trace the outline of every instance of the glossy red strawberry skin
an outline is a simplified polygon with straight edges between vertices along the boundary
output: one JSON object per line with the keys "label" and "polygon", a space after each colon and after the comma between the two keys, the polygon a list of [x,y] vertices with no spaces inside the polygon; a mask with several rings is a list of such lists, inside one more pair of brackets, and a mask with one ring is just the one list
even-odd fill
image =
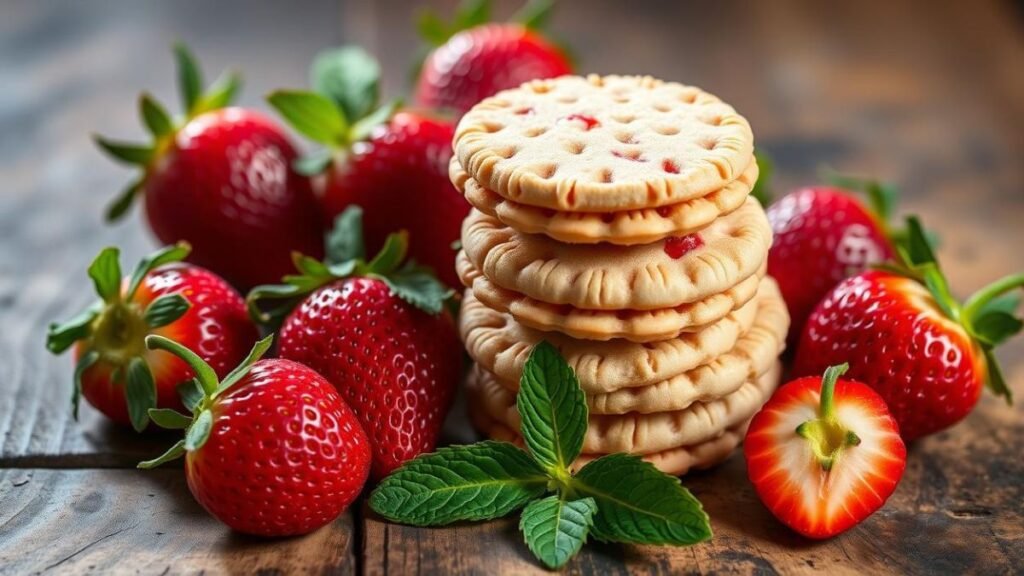
{"label": "glossy red strawberry skin", "polygon": [[276,122],[257,112],[241,108],[227,108],[203,114],[191,120],[175,134],[173,141],[148,169],[144,187],[146,214],[153,233],[164,244],[186,239],[193,247],[188,260],[216,272],[238,287],[246,289],[257,284],[275,282],[293,270],[290,257],[293,250],[316,257],[323,254],[323,227],[309,181],[291,168],[297,153],[283,130]]}
{"label": "glossy red strawberry skin", "polygon": [[380,479],[411,458],[434,449],[444,420],[451,405],[461,371],[462,349],[450,315],[432,316],[397,298],[382,281],[370,278],[352,278],[326,285],[308,296],[289,316],[281,327],[278,343],[280,356],[302,363],[318,371],[334,384],[356,414],[370,438],[373,449],[373,476]]}
{"label": "glossy red strawberry skin", "polygon": [[236,531],[266,537],[290,536],[308,533],[336,519],[359,494],[369,473],[370,451],[366,436],[351,410],[330,383],[310,368],[287,360],[259,360],[246,376],[213,404],[213,427],[205,445],[186,454],[186,473],[188,485],[195,498],[213,515]]}
{"label": "glossy red strawberry skin", "polygon": [[835,414],[840,423],[858,435],[861,444],[846,447],[828,473],[823,470],[811,450],[807,440],[796,433],[797,426],[819,415],[821,376],[810,376],[795,380],[781,387],[752,420],[744,442],[744,449],[749,477],[761,500],[778,519],[800,534],[813,539],[827,538],[848,530],[880,508],[894,491],[905,470],[906,450],[895,421],[889,413],[883,399],[869,387],[859,382],[840,379],[835,386]]}
{"label": "glossy red strawberry skin", "polygon": [[[223,279],[206,269],[188,264],[175,263],[163,266],[146,274],[131,303],[140,315],[149,303],[163,295],[180,294],[190,302],[190,309],[174,322],[145,332],[166,336],[193,350],[213,368],[219,377],[227,374],[246,356],[259,334],[255,325],[249,317],[242,296]],[[125,396],[125,386],[122,380],[113,381],[114,364],[100,359],[82,374],[82,394],[89,403],[113,421],[124,426],[131,426]],[[157,392],[157,407],[184,410],[175,386],[194,377],[192,370],[176,356],[160,350],[146,350],[141,340],[146,334],[139,334],[139,351],[152,372]],[[73,349],[76,364],[90,343],[80,340]]]}
{"label": "glossy red strawberry skin", "polygon": [[450,109],[460,114],[464,113],[481,100],[502,90],[516,87],[529,80],[556,77],[572,73],[572,66],[561,50],[536,33],[518,24],[503,23],[478,26],[458,33],[428,55],[421,72],[415,94],[416,102],[423,106],[441,109]]}
{"label": "glossy red strawberry skin", "polygon": [[841,280],[866,270],[871,265],[894,257],[894,250],[877,218],[855,198],[843,190],[827,187],[808,187],[793,192],[771,205],[766,212],[774,233],[773,243],[768,257],[768,272],[777,280],[792,319],[789,337],[790,347],[796,344],[808,316],[821,299]]}
{"label": "glossy red strawberry skin", "polygon": [[364,209],[363,222],[367,254],[373,254],[379,250],[388,234],[404,229],[409,232],[411,258],[433,269],[441,280],[453,288],[460,285],[454,268],[455,254],[452,244],[460,237],[461,223],[469,211],[469,205],[449,180],[448,171],[454,127],[450,121],[411,112],[402,112],[395,115],[387,125],[380,128],[367,141],[356,143],[346,161],[329,169],[322,196],[323,211],[329,222],[351,205],[359,205]]}
{"label": "glossy red strawberry skin", "polygon": [[844,361],[851,364],[847,376],[870,385],[884,398],[898,423],[903,437],[908,441],[945,429],[963,419],[977,403],[985,381],[986,369],[983,353],[961,326],[946,317],[923,286],[914,280],[881,271],[869,271],[842,282],[822,301],[810,316],[799,344],[793,370],[794,375],[818,374],[826,366]]}

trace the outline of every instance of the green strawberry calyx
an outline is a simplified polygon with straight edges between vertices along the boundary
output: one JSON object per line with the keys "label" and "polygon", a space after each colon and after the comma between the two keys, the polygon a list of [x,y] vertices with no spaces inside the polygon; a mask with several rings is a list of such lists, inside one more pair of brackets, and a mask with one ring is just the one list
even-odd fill
{"label": "green strawberry calyx", "polygon": [[299,173],[309,176],[320,174],[333,165],[342,166],[353,144],[368,139],[376,128],[388,122],[401,104],[400,100],[380,104],[380,67],[376,59],[359,47],[347,46],[321,52],[313,61],[310,71],[313,90],[277,90],[267,95],[266,100],[285,120],[293,129],[320,145],[321,149],[297,159],[294,167]]}
{"label": "green strawberry calyx", "polygon": [[[447,22],[435,12],[429,9],[420,10],[417,22],[417,30],[421,38],[428,44],[434,47],[442,45],[459,32],[492,22],[492,0],[464,0],[457,8],[452,21]],[[540,30],[545,26],[552,13],[553,5],[552,0],[529,0],[510,18],[509,22],[517,23],[530,30]]]}
{"label": "green strawberry calyx", "polygon": [[[257,323],[278,325],[302,299],[314,291],[327,284],[353,277],[368,277],[383,281],[396,296],[429,314],[436,315],[443,311],[445,302],[455,293],[437,279],[429,268],[422,266],[407,258],[408,248],[408,233],[404,230],[389,235],[378,254],[371,259],[366,258],[362,229],[362,209],[358,206],[350,206],[336,218],[334,226],[326,240],[326,257],[323,262],[296,252],[292,255],[298,274],[285,276],[282,284],[257,286],[247,294],[247,305],[251,316]],[[266,303],[280,302],[268,310]]]}
{"label": "green strawberry calyx", "polygon": [[819,414],[817,418],[803,422],[796,429],[797,434],[809,441],[812,450],[823,470],[830,471],[840,456],[843,450],[849,447],[859,445],[861,441],[855,432],[844,427],[835,416],[835,404],[834,393],[837,380],[848,370],[849,365],[845,363],[837,366],[831,366],[825,370],[821,383]]}
{"label": "green strawberry calyx", "polygon": [[94,134],[94,140],[99,147],[114,159],[126,164],[141,168],[142,174],[130,183],[107,208],[105,217],[108,222],[117,221],[125,215],[143,186],[155,161],[172,147],[177,132],[191,120],[207,112],[229,106],[241,87],[241,77],[234,73],[224,74],[204,91],[201,70],[197,61],[184,44],[178,43],[173,47],[178,69],[178,81],[184,114],[173,118],[160,103],[146,92],[139,96],[139,115],[152,138],[151,142],[142,144],[113,140]]}
{"label": "green strawberry calyx", "polygon": [[156,251],[140,261],[127,283],[123,282],[118,250],[115,246],[103,249],[88,268],[88,273],[100,298],[77,315],[63,323],[54,323],[49,326],[46,343],[47,350],[60,355],[78,342],[83,348],[75,368],[72,401],[73,416],[77,419],[82,389],[82,375],[93,365],[100,363],[113,367],[111,377],[115,383],[124,385],[129,417],[134,428],[140,431],[148,425],[148,410],[156,405],[156,389],[152,374],[145,359],[146,349],[144,339],[153,330],[177,321],[189,310],[190,304],[182,294],[164,294],[143,307],[135,299],[138,290],[147,274],[163,265],[184,260],[191,248],[187,243],[182,242]]}
{"label": "green strawberry calyx", "polygon": [[1020,293],[1013,292],[1024,288],[1024,273],[1010,274],[978,290],[961,304],[953,295],[948,282],[940,267],[932,242],[917,217],[911,216],[906,219],[907,238],[905,244],[897,246],[902,264],[884,265],[879,268],[918,280],[926,287],[936,304],[948,318],[962,326],[967,333],[980,347],[985,358],[986,369],[986,385],[996,395],[1004,397],[1008,404],[1012,404],[1012,393],[1006,382],[994,352],[996,347],[1021,332],[1024,322],[1017,314],[1020,303]]}
{"label": "green strawberry calyx", "polygon": [[552,344],[543,341],[534,346],[524,366],[516,401],[525,450],[507,442],[485,441],[470,445],[451,446],[414,458],[383,480],[370,495],[369,504],[375,512],[391,521],[420,526],[446,525],[454,522],[487,520],[502,517],[522,509],[520,527],[527,547],[547,567],[555,569],[567,564],[591,536],[601,541],[632,544],[689,545],[708,540],[712,535],[708,517],[698,500],[674,477],[662,472],[638,456],[622,453],[602,456],[573,473],[570,467],[581,454],[589,420],[586,399],[572,368]]}
{"label": "green strawberry calyx", "polygon": [[269,335],[255,344],[246,358],[233,370],[222,379],[218,379],[212,367],[190,349],[168,338],[157,335],[150,335],[145,338],[146,347],[151,350],[162,350],[173,354],[190,366],[196,376],[178,386],[178,391],[186,408],[192,412],[190,416],[171,409],[149,408],[148,417],[161,428],[185,430],[185,436],[157,458],[138,463],[138,468],[149,469],[178,458],[189,452],[199,450],[206,442],[215,425],[213,406],[218,398],[243,379],[270,348],[273,341],[273,335]]}

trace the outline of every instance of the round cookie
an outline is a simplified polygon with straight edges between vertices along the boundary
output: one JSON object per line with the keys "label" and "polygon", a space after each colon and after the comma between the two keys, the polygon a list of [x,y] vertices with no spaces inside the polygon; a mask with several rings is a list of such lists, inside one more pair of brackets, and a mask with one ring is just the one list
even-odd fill
{"label": "round cookie", "polygon": [[463,170],[457,158],[453,157],[449,166],[449,177],[471,205],[482,212],[496,218],[504,224],[523,233],[542,234],[561,242],[589,244],[603,242],[621,245],[630,245],[651,243],[672,236],[683,236],[700,230],[720,216],[727,214],[740,207],[748,196],[758,176],[758,164],[752,159],[740,177],[720,189],[701,197],[657,208],[647,208],[608,213],[556,211],[515,202],[481,186]]}
{"label": "round cookie", "polygon": [[603,394],[626,388],[638,388],[652,386],[698,368],[733,350],[757,322],[771,327],[766,332],[785,331],[785,325],[777,315],[779,289],[772,278],[766,278],[759,289],[758,298],[698,332],[682,334],[675,338],[647,344],[618,340],[599,342],[583,341],[555,332],[548,333],[527,327],[511,318],[484,305],[469,291],[464,297],[458,321],[462,339],[470,356],[485,369],[505,382],[518,382],[525,363],[533,347],[542,340],[546,340],[558,349],[576,374],[582,388],[589,395]]}
{"label": "round cookie", "polygon": [[672,238],[649,244],[633,246],[564,244],[542,235],[519,233],[477,210],[471,210],[462,227],[462,247],[470,261],[488,280],[501,287],[550,304],[565,304],[588,310],[650,310],[668,308],[698,301],[723,292],[756,273],[766,260],[773,236],[764,211],[755,198],[748,198],[740,208],[714,222],[699,232],[682,238]]}
{"label": "round cookie", "polygon": [[[693,469],[705,469],[716,465],[728,458],[745,437],[749,421],[740,425],[726,430],[717,438],[692,446],[674,448],[658,452],[641,455],[642,459],[652,464],[663,472],[672,475],[682,475]],[[470,421],[477,430],[486,437],[496,440],[510,442],[525,448],[525,442],[516,432],[504,425],[489,418],[481,410],[470,410]],[[570,467],[575,472],[591,461],[603,456],[602,454],[581,454]]]}
{"label": "round cookie", "polygon": [[[620,381],[617,389],[605,382],[595,382],[579,377],[581,386],[586,394],[590,414],[619,415],[634,412],[642,414],[682,410],[697,402],[703,402],[723,397],[737,390],[745,383],[768,371],[775,363],[784,347],[789,323],[787,309],[774,283],[764,288],[756,303],[757,316],[752,326],[736,340],[735,346],[726,352],[716,355],[709,355],[712,359],[706,363],[654,383],[638,385],[630,381]],[[474,378],[493,379],[513,394],[518,391],[522,362],[500,362],[503,372],[499,375],[494,369],[497,357],[485,355],[475,359],[474,370],[481,370]],[[467,347],[472,357],[474,352],[493,352],[495,340],[480,346],[479,338],[488,338],[488,328],[467,335]],[[616,359],[598,358],[596,364],[599,369],[607,359],[611,365]],[[626,349],[634,361],[642,351]]]}
{"label": "round cookie", "polygon": [[699,302],[659,310],[643,311],[631,310],[609,311],[582,310],[569,306],[548,304],[496,286],[474,268],[461,251],[456,257],[456,269],[462,283],[471,289],[466,291],[486,306],[496,311],[509,314],[520,324],[541,331],[564,334],[573,338],[595,341],[622,339],[637,343],[651,343],[671,339],[686,333],[699,332],[743,306],[753,298],[768,267],[764,263],[757,273],[724,292],[709,297]]}
{"label": "round cookie", "polygon": [[532,81],[482,100],[461,118],[452,144],[460,163],[479,184],[515,202],[558,210],[606,212],[658,207],[704,196],[736,179],[746,167],[753,152],[753,136],[748,122],[727,104],[698,88],[641,76],[590,76],[585,78],[572,76]]}
{"label": "round cookie", "polygon": [[[590,415],[588,428],[583,443],[583,453],[602,453],[625,452],[645,454],[699,443],[715,438],[724,430],[749,420],[766,402],[777,386],[781,371],[781,364],[777,362],[765,374],[746,383],[733,393],[718,399],[694,404],[683,410],[643,414],[633,413],[622,415]],[[515,396],[494,379],[481,377],[482,370],[471,371],[466,383],[467,397],[471,410],[482,410],[491,418],[515,430],[519,429],[520,417],[516,407]]]}

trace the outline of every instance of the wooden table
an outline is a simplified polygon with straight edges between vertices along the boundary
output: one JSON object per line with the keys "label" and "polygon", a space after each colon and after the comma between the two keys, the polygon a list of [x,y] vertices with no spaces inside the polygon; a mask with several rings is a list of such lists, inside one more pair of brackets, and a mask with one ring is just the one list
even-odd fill
{"label": "wooden table", "polygon": [[[141,437],[110,427],[88,406],[77,424],[69,418],[70,361],[44,353],[44,325],[78,310],[91,299],[83,268],[102,245],[119,244],[130,263],[153,246],[138,218],[111,229],[100,224],[101,207],[129,176],[94,150],[87,136],[94,130],[121,136],[140,136],[134,109],[135,93],[145,87],[171,102],[175,95],[168,44],[179,36],[192,44],[211,73],[230,64],[248,74],[244,103],[261,107],[260,97],[275,86],[305,86],[306,64],[317,49],[344,41],[364,43],[383,59],[389,93],[401,92],[414,43],[405,2],[335,4],[327,0],[297,3],[188,0],[163,2],[5,2],[0,18],[0,574],[62,573],[538,573],[511,520],[441,529],[418,529],[386,524],[358,505],[331,525],[305,538],[268,542],[235,535],[206,515],[188,494],[180,467],[138,472],[133,464],[171,442],[164,436]],[[852,2],[844,3],[614,2],[564,2],[552,25],[576,46],[585,70],[647,73],[701,85],[725,97],[750,118],[761,147],[777,159],[779,190],[811,181],[820,164],[882,176],[904,187],[903,210],[917,212],[943,236],[941,254],[954,287],[961,295],[1006,272],[1024,269],[1024,31],[1013,5],[994,2]],[[822,543],[809,543],[785,529],[760,505],[746,480],[742,457],[683,479],[710,511],[716,536],[711,543],[680,549],[590,545],[566,570],[571,573],[722,572],[758,573],[1012,573],[1024,567],[1024,408],[985,397],[974,414],[957,428],[914,444],[902,484],[884,509],[844,536]],[[1016,395],[1024,399],[1024,340],[1001,349],[1005,370]],[[451,418],[449,438],[470,438],[459,407]]]}

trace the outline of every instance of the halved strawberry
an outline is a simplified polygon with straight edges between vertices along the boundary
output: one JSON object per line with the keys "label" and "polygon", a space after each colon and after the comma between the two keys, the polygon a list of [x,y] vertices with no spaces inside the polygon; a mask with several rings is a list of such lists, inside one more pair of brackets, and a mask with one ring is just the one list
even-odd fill
{"label": "halved strawberry", "polygon": [[856,525],[882,506],[895,489],[904,472],[907,452],[895,422],[881,397],[864,383],[839,379],[848,368],[844,365],[828,367],[823,377],[806,377],[795,380],[781,387],[752,420],[744,444],[749,477],[762,501],[779,520],[806,537],[818,539],[834,536]]}

